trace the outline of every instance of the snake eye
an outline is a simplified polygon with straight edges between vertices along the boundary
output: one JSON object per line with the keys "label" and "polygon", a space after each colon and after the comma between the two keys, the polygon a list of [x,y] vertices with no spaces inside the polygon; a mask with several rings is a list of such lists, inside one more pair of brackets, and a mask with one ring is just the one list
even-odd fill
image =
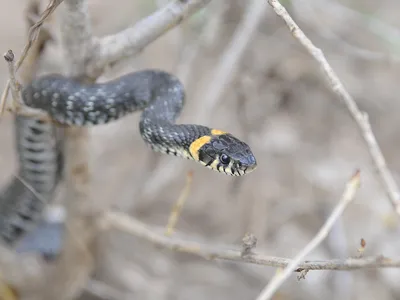
{"label": "snake eye", "polygon": [[230,160],[230,159],[226,154],[222,154],[220,157],[220,159],[221,163],[225,165],[229,164]]}

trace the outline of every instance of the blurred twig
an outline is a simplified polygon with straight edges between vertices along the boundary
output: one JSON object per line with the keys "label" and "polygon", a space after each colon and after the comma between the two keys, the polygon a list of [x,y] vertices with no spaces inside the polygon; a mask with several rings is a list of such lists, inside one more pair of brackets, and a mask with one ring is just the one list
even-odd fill
{"label": "blurred twig", "polygon": [[[350,18],[357,19],[362,22],[362,26],[363,30],[368,29],[377,37],[383,40],[392,47],[395,46],[396,50],[399,51],[400,41],[400,30],[386,22],[379,19],[371,15],[368,15],[359,11],[353,9],[345,5],[339,1],[332,1],[327,0],[323,1],[320,1],[324,10],[330,11],[333,14]],[[347,22],[345,21],[342,23],[347,24]]]}
{"label": "blurred twig", "polygon": [[227,3],[223,1],[211,3],[207,8],[207,19],[201,31],[196,38],[196,40],[189,43],[185,46],[182,52],[182,58],[178,63],[175,71],[187,90],[191,85],[193,74],[193,70],[201,55],[204,48],[214,44],[221,30],[220,26],[223,21],[223,15],[226,10]]}
{"label": "blurred twig", "polygon": [[17,103],[20,102],[18,98],[19,98],[19,93],[20,85],[16,78],[16,74],[15,73],[16,71],[14,57],[15,57],[13,52],[10,48],[4,55],[4,59],[6,60],[8,66],[9,74],[10,81],[11,93],[13,97],[13,103]]}
{"label": "blurred twig", "polygon": [[375,28],[386,28],[381,33],[385,34],[391,30],[391,41],[397,40],[399,45],[400,37],[398,30],[378,20],[374,20],[372,17],[369,22],[362,14],[347,7],[337,1],[323,1],[312,2],[304,0],[297,0],[292,2],[293,14],[303,22],[312,26],[323,38],[327,39],[330,44],[341,52],[345,52],[357,58],[372,61],[394,63],[400,63],[400,57],[395,54],[393,50],[380,52],[367,49],[354,45],[346,41],[337,34],[330,28],[321,23],[324,19],[324,13],[328,13],[331,15],[338,17],[337,24],[339,26],[344,26],[354,19],[358,20],[364,31],[366,27],[371,27],[370,30],[372,32],[380,38],[385,38],[387,43],[388,38],[381,34],[377,34]]}
{"label": "blurred twig", "polygon": [[298,267],[301,261],[323,241],[328,235],[336,221],[343,213],[346,208],[353,200],[360,185],[360,174],[358,170],[352,177],[348,183],[342,196],[341,199],[329,217],[313,239],[312,239],[283,271],[276,274],[269,282],[257,298],[257,300],[266,300],[271,299],[275,292]]}
{"label": "blurred twig", "polygon": [[173,233],[182,210],[187,198],[188,198],[192,182],[193,175],[192,171],[187,174],[186,182],[185,186],[175,204],[174,205],[170,215],[169,218],[166,230],[166,236],[171,236]]}
{"label": "blurred twig", "polygon": [[234,35],[224,50],[219,60],[219,64],[215,67],[214,75],[210,78],[209,85],[206,89],[206,94],[201,96],[203,100],[201,103],[202,109],[196,119],[203,122],[212,110],[212,107],[216,105],[223,93],[235,77],[236,73],[239,68],[241,60],[245,52],[248,48],[252,39],[257,31],[258,25],[259,25],[266,10],[264,0],[252,0],[247,7],[242,20],[235,31]]}
{"label": "blurred twig", "polygon": [[[15,73],[20,68],[33,44],[36,40],[39,34],[41,27],[45,21],[49,16],[57,7],[57,6],[63,2],[63,0],[51,0],[45,10],[41,15],[38,21],[29,29],[28,36],[28,40],[23,50],[19,59],[15,64]],[[11,82],[12,81],[8,80],[5,86],[0,102],[0,118],[4,112],[5,104],[10,87]]]}
{"label": "blurred twig", "polygon": [[326,59],[321,49],[317,48],[298,26],[287,12],[285,8],[276,0],[267,0],[272,7],[277,15],[283,19],[293,36],[309,53],[313,57],[320,67],[331,89],[346,105],[351,115],[354,119],[366,143],[370,155],[379,175],[382,184],[397,214],[400,215],[400,195],[399,188],[393,176],[387,166],[386,162],[379,145],[372,131],[371,126],[366,113],[361,111],[354,100],[345,88],[340,80]]}

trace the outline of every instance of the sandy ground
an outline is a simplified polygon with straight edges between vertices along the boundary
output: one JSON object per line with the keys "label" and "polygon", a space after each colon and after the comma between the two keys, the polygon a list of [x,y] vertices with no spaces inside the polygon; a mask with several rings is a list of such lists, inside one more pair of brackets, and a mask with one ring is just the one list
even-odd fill
{"label": "sandy ground", "polygon": [[[290,36],[282,22],[269,12],[240,65],[240,74],[226,90],[224,95],[202,123],[234,133],[250,144],[258,160],[258,169],[244,178],[232,178],[212,172],[192,162],[152,153],[144,144],[138,132],[138,113],[113,123],[93,129],[92,141],[93,189],[100,205],[114,205],[128,211],[141,220],[154,226],[165,226],[172,206],[184,185],[187,171],[194,170],[192,190],[178,225],[178,230],[190,238],[218,245],[239,245],[245,232],[252,232],[259,238],[258,250],[274,256],[293,257],[315,234],[339,198],[346,181],[357,167],[362,171],[362,186],[356,198],[328,238],[308,259],[344,258],[356,255],[361,237],[367,241],[366,255],[398,256],[400,226],[378,182],[362,139],[346,109],[325,86],[317,66]],[[375,132],[390,166],[399,179],[400,162],[397,149],[400,145],[397,92],[400,69],[397,63],[361,57],[360,51],[344,46],[345,41],[362,49],[397,54],[400,41],[399,1],[387,0],[380,4],[378,11],[375,1],[352,1],[351,7],[369,17],[374,16],[386,22],[390,28],[383,28],[352,15],[340,14],[341,10],[325,9],[317,0],[307,5],[298,0],[293,12],[306,32],[326,53],[327,57],[361,108],[368,112]],[[223,261],[213,261],[160,249],[144,241],[114,232],[102,240],[96,277],[130,295],[129,299],[254,299],[276,270],[271,268]],[[305,280],[298,282],[295,275],[284,285],[276,299],[400,299],[399,270],[364,270],[352,272],[310,272]],[[204,92],[241,15],[239,10],[231,9],[223,24],[219,38],[209,47],[204,49],[191,73],[187,105],[180,121],[188,123],[201,113]],[[196,33],[185,34],[181,45],[181,32],[174,30],[147,48],[138,56],[113,68],[101,80],[136,69],[155,67],[175,72],[181,60],[182,46],[195,42]],[[147,1],[92,1],[90,5],[94,33],[100,36],[123,29],[154,9]],[[0,45],[4,52],[9,48],[18,53],[24,44],[23,1],[1,1],[0,20]],[[0,183],[5,184],[16,168],[11,117],[6,115],[0,125]],[[59,54],[50,51],[43,64],[43,71],[58,70]],[[6,82],[6,64],[0,70],[0,82]]]}

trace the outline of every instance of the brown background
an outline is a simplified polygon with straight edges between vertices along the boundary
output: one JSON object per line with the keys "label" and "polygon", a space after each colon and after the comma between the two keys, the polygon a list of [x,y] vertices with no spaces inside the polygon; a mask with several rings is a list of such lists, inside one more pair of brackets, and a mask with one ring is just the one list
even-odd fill
{"label": "brown background", "polygon": [[[160,229],[166,224],[170,210],[184,185],[187,170],[194,170],[192,191],[178,224],[178,230],[191,238],[213,244],[238,245],[246,232],[252,232],[259,238],[258,250],[270,255],[292,257],[313,237],[339,198],[346,181],[357,167],[362,171],[362,186],[357,196],[329,237],[308,259],[344,258],[356,255],[361,237],[367,241],[366,255],[398,256],[400,247],[399,224],[378,182],[363,141],[354,123],[341,102],[336,99],[325,85],[317,66],[294,40],[266,3],[265,18],[240,64],[240,72],[202,124],[226,130],[247,141],[251,146],[258,160],[258,170],[242,178],[234,178],[211,172],[193,162],[152,153],[144,144],[138,132],[138,113],[111,124],[93,129],[92,142],[93,190],[100,206],[111,204],[127,210],[139,219]],[[400,75],[399,65],[394,61],[367,56],[364,50],[400,55],[400,2],[393,0],[381,1],[344,1],[351,11],[346,10],[336,1],[295,1],[291,10],[296,20],[314,42],[325,51],[328,59],[361,108],[369,113],[374,130],[389,164],[397,179],[400,168],[399,151],[399,97],[397,93]],[[117,288],[140,299],[254,299],[274,272],[274,268],[222,261],[210,261],[157,248],[145,241],[114,232],[101,241],[100,265],[96,271],[96,276]],[[363,270],[351,272],[310,271],[306,280],[298,282],[294,276],[281,288],[278,299],[400,299],[399,270]],[[229,1],[232,5],[225,15],[217,38],[207,46],[203,46],[190,75],[187,104],[179,122],[190,122],[200,114],[207,86],[243,12],[242,1]],[[104,80],[132,70],[154,67],[177,73],[182,63],[182,51],[194,43],[198,35],[202,14],[181,30],[174,30],[147,48],[139,56],[119,64],[105,74]],[[99,35],[110,34],[130,25],[156,8],[154,1],[110,1],[90,0],[94,34]],[[25,43],[24,2],[0,0],[0,49],[4,52],[9,48],[19,53]],[[11,117],[7,115],[0,123],[0,184],[5,184],[16,168]],[[50,45],[42,65],[42,72],[60,71],[60,52],[56,45]],[[5,63],[0,70],[0,83],[7,80],[7,68]],[[387,28],[373,22],[373,17],[383,21]]]}

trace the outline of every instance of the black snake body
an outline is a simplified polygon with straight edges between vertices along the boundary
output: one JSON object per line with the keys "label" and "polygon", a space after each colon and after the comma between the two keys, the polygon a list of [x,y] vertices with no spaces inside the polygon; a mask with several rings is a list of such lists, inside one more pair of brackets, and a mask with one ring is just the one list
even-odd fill
{"label": "black snake body", "polygon": [[62,168],[62,157],[61,153],[62,143],[60,139],[60,133],[57,128],[48,123],[38,119],[20,116],[15,116],[15,140],[19,165],[18,177],[13,177],[11,181],[0,194],[0,236],[7,244],[12,244],[22,236],[30,229],[35,226],[45,207],[52,197],[57,184],[60,180]]}
{"label": "black snake body", "polygon": [[[129,113],[139,110],[143,110],[139,124],[140,133],[144,140],[153,150],[194,160],[211,169],[231,175],[240,176],[250,172],[256,167],[256,161],[248,145],[228,133],[200,125],[175,123],[184,106],[185,92],[181,82],[174,76],[164,71],[152,70],[145,70],[128,74],[106,83],[90,84],[83,84],[76,80],[59,75],[48,75],[35,79],[22,90],[22,98],[24,103],[28,106],[46,111],[50,117],[59,123],[74,126],[87,126],[107,123],[120,118]],[[18,151],[25,157],[29,156],[28,160],[20,159],[21,169],[21,176],[29,182],[46,200],[53,190],[59,177],[59,149],[55,140],[50,144],[46,134],[54,135],[54,131],[42,130],[36,132],[31,130],[22,133],[23,138],[17,134],[17,143],[20,147],[24,139],[33,137],[37,138],[41,135],[46,144],[41,146],[47,147],[51,155],[37,159],[31,153],[35,152],[33,148],[19,147]],[[30,210],[39,212],[43,209],[43,205],[36,204],[38,200],[27,191],[22,192],[18,195],[12,194],[21,189],[11,185],[0,199],[4,203],[10,203],[14,200],[13,209],[4,211],[0,209],[0,216],[10,219],[12,214],[17,215],[15,203],[21,202],[25,210],[24,215],[30,215]],[[10,226],[10,222],[0,222],[0,234],[4,237],[5,228]],[[42,123],[46,126],[52,127],[46,123]]]}

